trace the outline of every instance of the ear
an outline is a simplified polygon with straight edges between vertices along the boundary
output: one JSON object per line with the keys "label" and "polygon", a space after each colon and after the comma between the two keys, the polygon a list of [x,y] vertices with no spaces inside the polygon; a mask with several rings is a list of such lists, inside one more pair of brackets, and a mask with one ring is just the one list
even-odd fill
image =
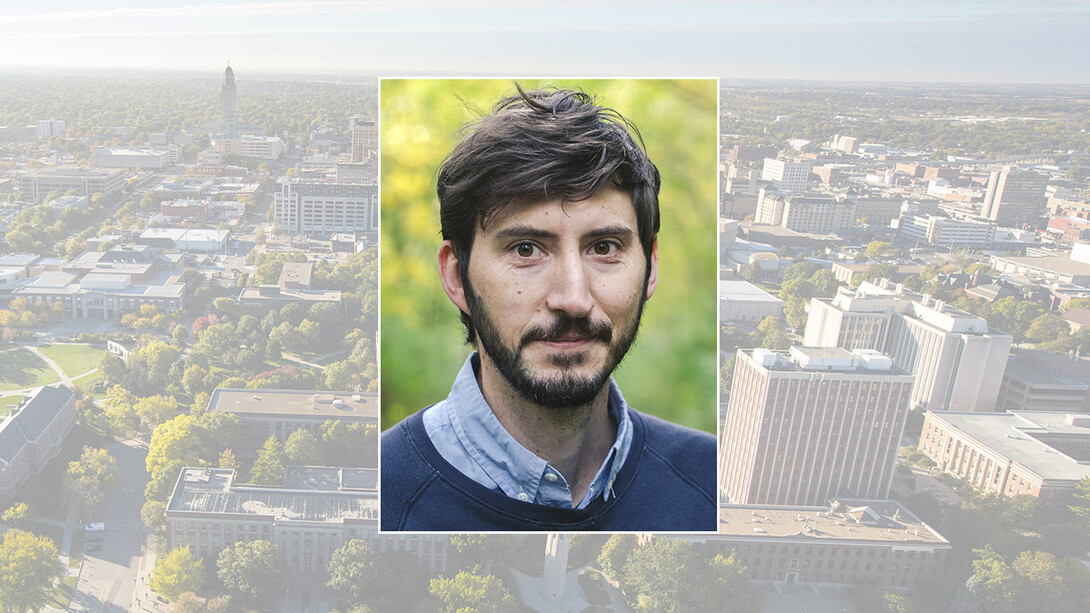
{"label": "ear", "polygon": [[448,240],[444,240],[440,247],[438,254],[438,271],[443,288],[451,302],[464,313],[468,313],[468,307],[465,297],[465,290],[461,275],[458,259],[455,254],[452,243]]}
{"label": "ear", "polygon": [[658,265],[658,259],[657,238],[653,241],[651,253],[650,267],[647,285],[647,289],[645,299],[649,299],[652,295],[657,287]]}

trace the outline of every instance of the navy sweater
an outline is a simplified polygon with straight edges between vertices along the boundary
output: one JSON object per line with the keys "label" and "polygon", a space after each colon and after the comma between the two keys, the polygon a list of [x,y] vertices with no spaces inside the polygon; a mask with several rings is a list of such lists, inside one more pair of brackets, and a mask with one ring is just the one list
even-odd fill
{"label": "navy sweater", "polygon": [[557,508],[516,500],[472,481],[442,458],[424,429],[421,410],[383,433],[381,443],[381,531],[655,531],[717,531],[716,478],[716,445],[714,436],[630,410],[634,432],[631,450],[613,484],[614,495],[606,502],[600,496],[583,509]]}

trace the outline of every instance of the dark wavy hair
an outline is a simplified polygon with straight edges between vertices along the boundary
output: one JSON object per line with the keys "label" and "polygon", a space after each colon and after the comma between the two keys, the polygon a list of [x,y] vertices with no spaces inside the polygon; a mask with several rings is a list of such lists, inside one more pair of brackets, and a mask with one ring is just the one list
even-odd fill
{"label": "dark wavy hair", "polygon": [[[525,91],[516,83],[518,93],[498,100],[492,113],[462,128],[467,134],[442,163],[437,182],[442,238],[451,241],[464,283],[470,291],[468,272],[469,256],[477,229],[484,229],[493,217],[508,207],[554,200],[572,203],[590,198],[605,186],[614,186],[630,196],[635,211],[639,238],[650,271],[651,248],[660,227],[658,196],[661,182],[659,172],[647,156],[638,129],[615,110],[598,106],[593,97],[579,91],[552,89]],[[461,313],[469,342],[475,341],[475,333],[467,313]]]}

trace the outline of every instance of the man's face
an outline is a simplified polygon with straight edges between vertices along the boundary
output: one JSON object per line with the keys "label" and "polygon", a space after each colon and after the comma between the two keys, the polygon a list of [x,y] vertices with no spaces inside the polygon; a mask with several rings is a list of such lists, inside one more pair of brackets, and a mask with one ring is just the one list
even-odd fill
{"label": "man's face", "polygon": [[494,367],[523,398],[540,405],[560,408],[586,404],[595,398],[630,347],[636,335],[643,306],[657,284],[657,248],[653,250],[651,273],[638,237],[636,216],[629,195],[608,187],[585,201],[562,203],[558,200],[526,206],[514,206],[491,221],[486,229],[478,231],[470,254],[468,278],[463,280],[465,306],[476,328],[483,367]]}

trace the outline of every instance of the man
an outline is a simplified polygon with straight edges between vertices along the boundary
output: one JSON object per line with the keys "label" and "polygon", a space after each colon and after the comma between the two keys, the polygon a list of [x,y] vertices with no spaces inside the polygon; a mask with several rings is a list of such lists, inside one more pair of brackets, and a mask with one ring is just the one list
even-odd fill
{"label": "man", "polygon": [[645,301],[651,297],[658,283],[659,173],[630,133],[628,122],[614,111],[596,106],[588,95],[570,91],[519,91],[519,95],[504,99],[455,148],[441,168],[437,184],[443,240],[438,256],[439,276],[447,296],[459,308],[469,341],[479,350],[465,362],[446,399],[404,420],[382,435],[381,526],[383,530],[715,531],[715,437],[630,410],[610,376],[634,341]]}

